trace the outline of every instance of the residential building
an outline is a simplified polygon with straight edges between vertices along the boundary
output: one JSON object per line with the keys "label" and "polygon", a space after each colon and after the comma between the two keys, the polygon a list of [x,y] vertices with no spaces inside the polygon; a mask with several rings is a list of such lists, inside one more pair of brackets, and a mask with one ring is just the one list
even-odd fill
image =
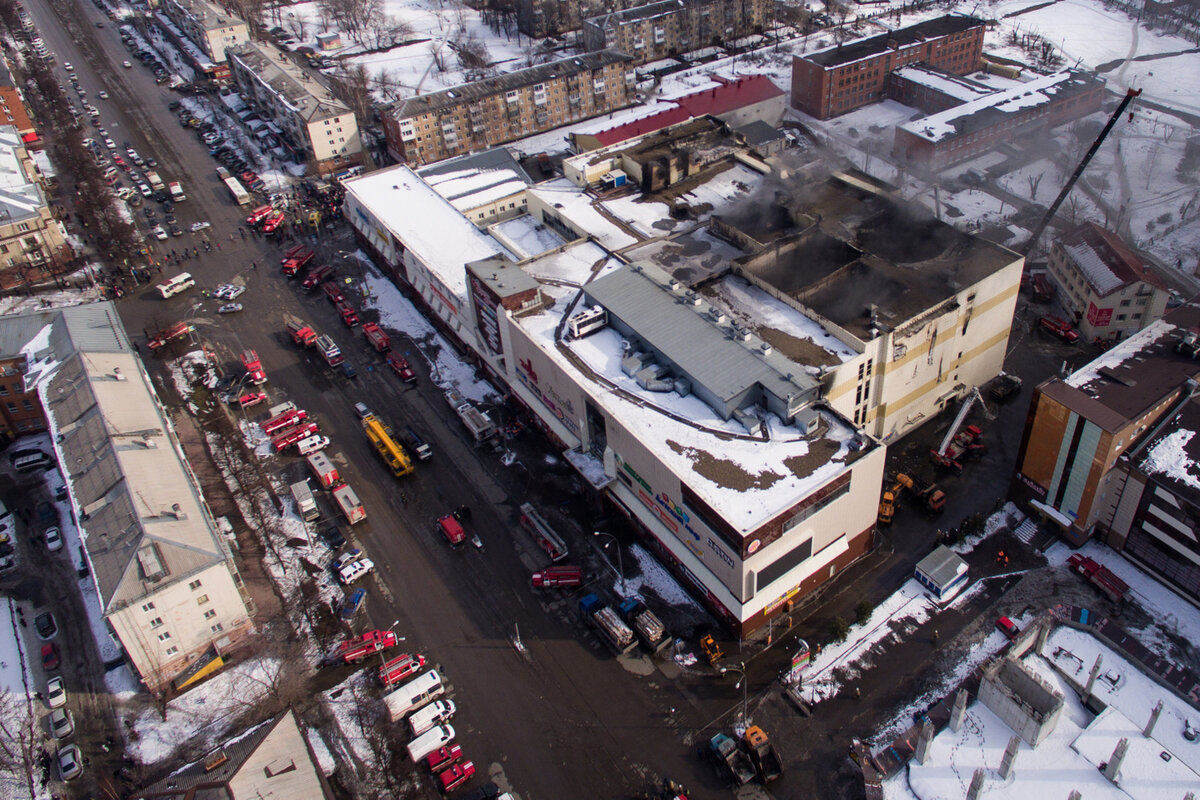
{"label": "residential building", "polygon": [[25,388],[36,389],[46,413],[58,462],[63,468],[80,534],[87,571],[91,574],[101,614],[134,670],[151,692],[161,692],[198,660],[219,660],[253,632],[251,604],[226,541],[219,531],[164,409],[112,304],[105,302],[0,318],[1,339],[11,343],[7,349],[26,355]]}
{"label": "residential building", "polygon": [[11,126],[0,126],[0,288],[28,288],[52,279],[63,272],[66,263],[72,256],[63,227],[53,214],[40,175],[17,129]]}
{"label": "residential building", "polygon": [[982,54],[985,20],[968,16],[946,15],[886,33],[838,44],[793,58],[792,85],[792,106],[818,119],[827,119],[884,99],[888,80],[892,72],[909,65],[922,64],[956,75],[966,74],[978,68]]}
{"label": "residential building", "polygon": [[526,188],[534,182],[507,149],[500,147],[474,154],[448,159],[422,168],[416,173],[468,219],[480,228],[526,213]]}
{"label": "residential building", "polygon": [[301,797],[307,800],[332,800],[333,796],[308,736],[320,736],[315,730],[304,731],[293,709],[289,710],[232,737],[200,759],[175,770],[167,777],[141,790],[133,796],[137,800],[238,800],[245,797],[260,800],[287,800]]}
{"label": "residential building", "polygon": [[583,20],[607,12],[646,4],[644,0],[516,0],[515,4],[518,30],[532,38],[539,39],[557,35],[580,28]]}
{"label": "residential building", "polygon": [[1005,91],[995,93],[899,126],[895,130],[893,156],[909,164],[933,171],[973,158],[994,148],[998,143],[1025,137],[1044,138],[1049,130],[1099,110],[1105,91],[1105,80],[1094,73],[1069,69],[1052,75],[1040,77]]}
{"label": "residential building", "polygon": [[[250,42],[226,47],[232,80],[262,119],[270,120],[297,161],[308,163],[315,174],[325,174],[361,164],[363,149],[355,116],[348,105],[333,95],[321,76],[296,64],[271,44]],[[262,136],[271,135],[270,130],[260,132]]]}
{"label": "residential building", "polygon": [[774,0],[661,0],[622,10],[615,10],[582,20],[582,36],[584,49],[589,51],[611,49],[632,55],[635,63],[643,63],[699,49],[761,32],[769,22],[774,9]]}
{"label": "residential building", "polygon": [[207,0],[162,0],[161,9],[180,31],[213,62],[219,63],[226,62],[226,47],[244,43],[250,40],[249,29],[244,21],[221,6]]}
{"label": "residential building", "polygon": [[630,112],[627,119],[613,126],[609,120],[597,120],[574,130],[568,135],[576,153],[621,143],[697,117],[712,116],[735,127],[761,122],[774,127],[780,124],[787,107],[786,93],[780,89],[765,75],[752,75],[729,79],[713,75],[713,85],[675,98],[660,98],[644,113]]}
{"label": "residential building", "polygon": [[1189,344],[1200,326],[1200,305],[1187,303],[1139,331],[1066,378],[1051,378],[1035,388],[1020,445],[1011,490],[1012,498],[1052,526],[1072,545],[1082,544],[1101,526],[1110,524],[1124,484],[1112,475],[1119,458],[1136,445],[1168,415],[1175,413],[1200,379],[1200,363],[1194,357],[1200,349]]}
{"label": "residential building", "polygon": [[[898,437],[1000,369],[1023,261],[1018,255],[933,221],[915,226],[911,212],[864,176],[840,174],[773,193],[788,212],[763,207],[756,199],[764,187],[786,183],[715,120],[704,118],[564,161],[566,177],[526,188],[527,214],[479,228],[407,166],[346,180],[346,213],[363,245],[482,369],[520,403],[593,491],[630,519],[651,550],[729,626],[741,634],[768,623],[845,569],[871,547],[885,451],[875,431]],[[617,171],[633,190],[609,201],[585,189]],[[661,191],[686,179],[695,207]],[[764,254],[777,248],[782,255],[773,270]]]}
{"label": "residential building", "polygon": [[1059,288],[1057,298],[1072,315],[1085,341],[1114,342],[1125,338],[1163,316],[1170,292],[1161,279],[1114,233],[1089,221],[1053,243],[1048,260],[1048,273]]}
{"label": "residential building", "polygon": [[11,126],[16,129],[26,147],[30,149],[41,146],[41,141],[36,128],[29,115],[22,92],[15,84],[6,64],[0,62],[0,126]]}
{"label": "residential building", "polygon": [[389,152],[397,160],[416,166],[490,147],[624,107],[632,102],[635,73],[629,67],[630,57],[607,49],[484,79],[447,90],[400,100],[381,111]]}
{"label": "residential building", "polygon": [[28,352],[28,331],[24,325],[0,325],[0,440],[7,442],[20,436],[45,431],[47,427],[47,419],[35,384],[26,381],[26,375],[30,373],[32,353]]}

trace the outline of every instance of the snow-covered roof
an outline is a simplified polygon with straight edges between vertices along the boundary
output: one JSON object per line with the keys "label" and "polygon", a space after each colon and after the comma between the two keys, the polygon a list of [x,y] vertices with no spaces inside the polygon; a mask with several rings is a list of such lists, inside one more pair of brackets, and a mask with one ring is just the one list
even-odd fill
{"label": "snow-covered roof", "polygon": [[19,153],[25,146],[15,126],[3,125],[0,129],[0,211],[4,212],[6,222],[19,222],[37,215],[41,206],[46,203],[38,184],[30,179],[24,168]]}
{"label": "snow-covered roof", "polygon": [[997,88],[968,77],[956,75],[921,64],[913,64],[892,72],[893,77],[924,86],[963,102],[968,102],[995,93]]}
{"label": "snow-covered roof", "polygon": [[[1200,785],[1200,749],[1182,736],[1185,721],[1196,716],[1192,708],[1117,652],[1086,632],[1058,625],[1039,654],[1035,647],[1022,662],[1064,697],[1066,704],[1053,732],[1035,748],[1021,742],[1012,773],[1002,780],[993,776],[1015,731],[981,702],[971,704],[957,733],[948,727],[935,737],[924,762],[910,761],[908,769],[890,780],[908,784],[889,786],[888,797],[963,797],[976,768],[983,768],[988,775],[985,796],[999,800],[1022,800],[1046,797],[1066,797],[1074,789],[1090,800],[1152,800],[1183,795]],[[1089,669],[1102,656],[1101,676],[1093,689],[1104,710],[1097,715],[1081,704],[1076,687],[1087,683]],[[1110,782],[1100,770],[1123,738],[1129,744],[1116,782]],[[1152,710],[1160,700],[1164,707],[1149,737],[1143,733]]]}
{"label": "snow-covered roof", "polygon": [[619,250],[639,242],[637,238],[596,210],[591,197],[586,195],[570,181],[564,177],[530,187],[528,193],[541,199],[561,217],[581,233],[585,232],[609,250]]}
{"label": "snow-covered roof", "polygon": [[506,250],[493,238],[480,230],[446,199],[408,167],[402,165],[353,178],[343,182],[347,192],[372,211],[394,236],[464,301],[466,297],[466,282],[464,264],[497,255],[507,255]]}
{"label": "snow-covered roof", "polygon": [[932,142],[936,142],[973,133],[997,124],[1011,114],[1051,103],[1056,99],[1093,90],[1104,85],[1104,79],[1092,73],[1071,69],[1033,80],[1014,89],[989,95],[903,125],[901,129],[913,136]]}
{"label": "snow-covered roof", "polygon": [[[722,420],[707,403],[694,395],[646,391],[620,369],[625,340],[612,326],[570,343],[570,357],[559,350],[555,333],[573,293],[567,289],[548,287],[560,298],[552,308],[511,320],[529,334],[548,358],[586,390],[595,403],[604,408],[612,423],[622,425],[661,461],[681,477],[682,481],[742,535],[750,533],[811,492],[845,472],[857,457],[876,445],[857,436],[853,428],[832,412],[822,409],[820,415],[827,426],[824,432],[806,441],[797,427],[783,425],[778,417],[763,413],[766,437],[750,437],[741,422]],[[587,373],[578,367],[579,361],[587,365]]]}
{"label": "snow-covered roof", "polygon": [[985,20],[964,15],[950,14],[921,22],[881,34],[833,45],[809,53],[799,58],[829,69],[877,56],[890,51],[918,45],[927,41],[985,25]]}
{"label": "snow-covered roof", "polygon": [[1159,277],[1146,269],[1143,262],[1117,235],[1095,223],[1089,222],[1083,224],[1058,244],[1076,266],[1098,296],[1104,297],[1117,290],[1138,282],[1145,282],[1155,287],[1165,290],[1165,286]]}
{"label": "snow-covered roof", "polygon": [[317,72],[307,70],[285,57],[279,49],[267,43],[246,42],[225,47],[225,51],[232,64],[236,62],[244,66],[243,74],[251,75],[257,84],[274,96],[274,105],[294,112],[308,124],[334,117],[348,116],[351,123],[355,119],[348,106],[334,95],[323,82],[323,77]]}

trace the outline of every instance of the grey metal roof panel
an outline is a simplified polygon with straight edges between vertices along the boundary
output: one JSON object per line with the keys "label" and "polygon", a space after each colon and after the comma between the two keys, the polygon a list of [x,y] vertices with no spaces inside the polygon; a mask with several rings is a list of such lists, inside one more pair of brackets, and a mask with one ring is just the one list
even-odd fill
{"label": "grey metal roof panel", "polygon": [[705,301],[695,305],[669,290],[669,275],[653,265],[641,263],[608,273],[586,285],[585,292],[589,298],[634,330],[647,345],[671,361],[693,381],[723,400],[730,400],[757,384],[780,396],[811,391],[818,384],[800,368],[776,352],[765,354],[760,350],[755,351],[728,335],[728,331],[703,314],[709,307]]}
{"label": "grey metal roof panel", "polygon": [[495,147],[481,152],[468,154],[447,159],[416,170],[417,174],[423,177],[452,173],[467,170],[485,170],[510,171],[530,186],[534,181],[505,147]]}
{"label": "grey metal roof panel", "polygon": [[943,586],[949,583],[967,566],[965,560],[944,545],[940,545],[917,564],[916,569],[929,577],[936,583]]}

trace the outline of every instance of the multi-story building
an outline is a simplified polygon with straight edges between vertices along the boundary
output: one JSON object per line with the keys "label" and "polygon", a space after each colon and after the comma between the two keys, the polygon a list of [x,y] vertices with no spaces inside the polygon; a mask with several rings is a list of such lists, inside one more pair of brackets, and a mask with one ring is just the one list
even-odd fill
{"label": "multi-story building", "polygon": [[217,4],[206,0],[162,0],[161,9],[181,32],[210,59],[216,63],[226,62],[226,47],[244,43],[250,40],[248,27],[244,21]]}
{"label": "multi-story building", "polygon": [[947,15],[886,33],[834,45],[793,59],[792,84],[792,106],[818,119],[827,119],[883,99],[890,73],[907,65],[924,64],[958,76],[979,68],[986,21],[969,16]]}
{"label": "multi-story building", "polygon": [[37,391],[53,434],[51,440],[66,480],[86,562],[106,625],[124,650],[125,656],[150,691],[159,693],[200,660],[213,663],[252,633],[251,606],[228,546],[214,520],[164,410],[112,304],[107,302],[0,318],[0,339],[9,343],[4,350],[24,355],[23,392]]}
{"label": "multi-story building", "polygon": [[1066,236],[1055,241],[1049,254],[1048,271],[1059,290],[1058,299],[1073,316],[1085,340],[1112,342],[1125,338],[1163,316],[1170,293],[1162,280],[1114,233],[1095,223],[1087,222]]}
{"label": "multi-story building", "polygon": [[644,0],[515,0],[518,30],[532,38],[542,38],[556,35],[580,28],[583,20],[609,11],[624,9],[646,4]]}
{"label": "multi-story building", "polygon": [[991,150],[1000,142],[1025,137],[1038,137],[1053,128],[1099,110],[1105,91],[1105,79],[1093,73],[1071,69],[1031,81],[898,126],[895,131],[893,156],[908,164],[935,171],[949,165],[964,161]]}
{"label": "multi-story building", "polygon": [[0,340],[0,412],[0,440],[6,442],[23,435],[47,430],[47,420],[35,384],[27,382],[25,376],[30,372],[32,353],[25,351],[26,341],[24,328],[19,329],[15,326],[0,327],[0,333],[6,334]]}
{"label": "multi-story building", "polygon": [[[1200,379],[1200,350],[1195,331],[1200,330],[1200,305],[1188,303],[1168,313],[1066,378],[1051,378],[1035,388],[1019,450],[1011,495],[1056,529],[1072,544],[1081,544],[1112,521],[1124,485],[1111,474],[1119,459],[1140,443],[1147,436],[1171,431],[1157,426],[1195,392],[1196,381]],[[1124,536],[1127,523],[1118,526]]]}
{"label": "multi-story building", "polygon": [[21,91],[14,83],[10,72],[5,64],[0,63],[0,126],[14,126],[26,147],[40,146],[40,140],[37,133],[36,127],[30,117]]}
{"label": "multi-story building", "polygon": [[37,169],[15,127],[0,125],[0,288],[28,287],[50,279],[60,270],[70,252],[62,225],[53,215]]}
{"label": "multi-story building", "polygon": [[397,101],[381,112],[389,151],[396,160],[417,166],[486,148],[622,108],[631,102],[635,75],[630,66],[631,57],[618,52],[605,50],[544,64],[437,92]]}
{"label": "multi-story building", "polygon": [[586,50],[614,49],[632,55],[637,64],[695,50],[762,31],[769,21],[774,7],[774,0],[661,0],[653,3],[620,10],[614,10],[582,21],[583,44]]}
{"label": "multi-story building", "polygon": [[320,76],[294,63],[273,45],[250,42],[226,47],[232,80],[260,116],[275,123],[296,160],[309,163],[318,175],[333,172],[362,163],[363,149],[355,116],[349,106],[333,95]]}
{"label": "multi-story building", "polygon": [[[772,193],[784,210],[753,202],[713,215],[722,187],[741,185],[746,197],[757,197],[769,167],[747,153],[721,122],[704,117],[622,145],[582,154],[563,163],[565,178],[527,188],[525,215],[479,228],[409,168],[399,167],[348,180],[345,211],[363,244],[485,371],[521,404],[592,488],[632,521],[652,550],[732,628],[743,633],[765,624],[847,567],[871,547],[885,451],[875,433],[898,437],[1000,369],[1023,262],[1018,255],[935,222],[916,226],[902,204],[864,176],[840,174]],[[585,188],[619,171],[629,194],[609,203]],[[699,200],[694,210],[667,189],[681,180]],[[688,222],[667,238],[679,213]]]}

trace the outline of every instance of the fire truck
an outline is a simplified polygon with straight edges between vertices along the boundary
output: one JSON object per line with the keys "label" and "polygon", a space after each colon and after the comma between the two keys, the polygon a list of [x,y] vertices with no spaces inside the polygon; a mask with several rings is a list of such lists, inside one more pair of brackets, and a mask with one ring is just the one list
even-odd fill
{"label": "fire truck", "polygon": [[267,382],[267,377],[256,352],[252,349],[246,349],[241,355],[241,362],[246,371],[249,381],[257,385]]}

